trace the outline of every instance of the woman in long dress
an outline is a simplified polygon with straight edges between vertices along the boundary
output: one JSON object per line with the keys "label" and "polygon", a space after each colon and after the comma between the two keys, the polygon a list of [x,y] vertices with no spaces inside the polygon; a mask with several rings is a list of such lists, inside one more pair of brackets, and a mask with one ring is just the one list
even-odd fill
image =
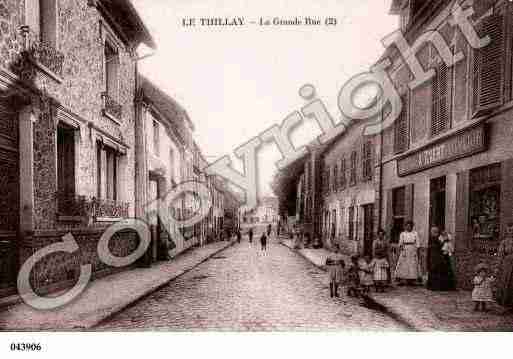
{"label": "woman in long dress", "polygon": [[498,277],[496,282],[497,294],[497,302],[504,307],[513,308],[513,224],[509,224],[506,233],[506,237],[500,244],[498,253],[500,260],[498,274],[497,272]]}
{"label": "woman in long dress", "polygon": [[399,282],[400,285],[408,284],[413,286],[420,276],[419,257],[418,253],[420,245],[419,237],[417,232],[413,230],[415,224],[411,221],[408,221],[405,226],[405,231],[400,234],[399,245],[399,256],[395,272],[395,277]]}
{"label": "woman in long dress", "polygon": [[451,258],[448,250],[449,246],[444,237],[440,235],[440,229],[437,227],[433,227],[430,232],[430,236],[428,248],[428,272],[429,270],[427,288],[433,291],[449,291],[455,289],[455,280],[453,270],[451,264]]}

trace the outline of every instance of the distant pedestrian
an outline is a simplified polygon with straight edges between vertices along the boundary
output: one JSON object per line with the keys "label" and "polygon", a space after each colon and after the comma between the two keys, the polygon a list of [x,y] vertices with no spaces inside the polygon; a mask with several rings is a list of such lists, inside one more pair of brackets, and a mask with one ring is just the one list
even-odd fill
{"label": "distant pedestrian", "polygon": [[270,237],[272,230],[272,225],[270,224],[268,224],[267,229],[267,237],[271,238]]}
{"label": "distant pedestrian", "polygon": [[483,312],[487,310],[485,304],[494,302],[493,296],[493,292],[492,288],[495,278],[488,274],[488,267],[485,263],[480,263],[476,268],[476,275],[473,280],[474,288],[472,294],[472,299],[475,304],[474,311],[478,311],[481,309]]}
{"label": "distant pedestrian", "polygon": [[242,235],[240,229],[237,229],[236,234],[238,244],[239,243],[241,243],[241,239]]}
{"label": "distant pedestrian", "polygon": [[253,228],[250,228],[248,232],[249,243],[251,244],[253,240]]}
{"label": "distant pedestrian", "polygon": [[262,251],[266,251],[267,247],[267,237],[265,232],[263,232],[260,238],[261,248]]}

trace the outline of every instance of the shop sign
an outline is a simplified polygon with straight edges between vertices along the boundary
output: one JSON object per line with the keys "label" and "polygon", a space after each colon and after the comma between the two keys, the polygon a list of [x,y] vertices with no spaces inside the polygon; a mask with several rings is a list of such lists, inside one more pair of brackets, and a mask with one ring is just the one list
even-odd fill
{"label": "shop sign", "polygon": [[402,158],[397,161],[397,166],[398,176],[405,176],[417,172],[448,162],[477,153],[486,150],[485,133],[485,129],[484,125],[480,125],[453,136],[441,142],[433,144],[428,147],[406,157]]}

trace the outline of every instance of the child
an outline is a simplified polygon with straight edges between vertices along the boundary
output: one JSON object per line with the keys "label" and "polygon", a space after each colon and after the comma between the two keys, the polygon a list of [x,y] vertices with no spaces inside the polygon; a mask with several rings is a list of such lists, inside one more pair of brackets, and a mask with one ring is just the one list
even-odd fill
{"label": "child", "polygon": [[385,292],[385,288],[388,281],[388,272],[389,264],[386,258],[380,257],[382,256],[378,256],[373,259],[369,266],[372,269],[375,288],[376,292]]}
{"label": "child", "polygon": [[472,299],[475,303],[474,311],[478,311],[481,309],[484,313],[486,310],[486,302],[494,302],[493,298],[492,285],[495,280],[494,277],[488,274],[488,267],[485,263],[480,263],[476,268],[476,275],[473,280],[474,288],[472,295]]}
{"label": "child", "polygon": [[326,264],[329,282],[330,284],[330,297],[339,297],[338,290],[339,285],[343,282],[345,264],[343,258],[337,253],[338,249],[335,247],[335,253],[331,254],[326,260]]}
{"label": "child", "polygon": [[351,259],[352,266],[348,269],[347,274],[347,295],[351,297],[358,297],[359,295],[359,290],[360,284],[359,279],[359,275],[358,256],[352,256]]}
{"label": "child", "polygon": [[359,263],[359,274],[360,284],[362,287],[362,291],[366,294],[370,292],[370,288],[374,283],[373,277],[373,273],[372,269],[370,265],[370,256],[366,255]]}

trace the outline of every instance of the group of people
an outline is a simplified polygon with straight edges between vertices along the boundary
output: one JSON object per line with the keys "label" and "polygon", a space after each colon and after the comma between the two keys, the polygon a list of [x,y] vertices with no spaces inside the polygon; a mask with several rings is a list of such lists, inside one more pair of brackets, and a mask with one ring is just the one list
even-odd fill
{"label": "group of people", "polygon": [[[421,256],[420,251],[421,245],[418,233],[414,229],[414,223],[410,221],[405,224],[405,229],[399,236],[397,259],[395,268],[391,268],[391,262],[389,246],[385,238],[386,232],[380,228],[372,247],[372,255],[358,256],[353,256],[349,265],[345,263],[339,247],[335,244],[335,251],[327,258],[326,263],[331,297],[338,297],[340,286],[346,287],[348,296],[356,296],[367,293],[374,287],[376,292],[384,292],[387,286],[391,283],[393,270],[395,279],[399,285],[416,285],[422,282]],[[498,256],[499,260],[493,272],[487,263],[481,263],[476,267],[473,282],[474,289],[472,295],[476,311],[487,311],[487,303],[496,302],[505,307],[513,308],[513,223],[507,226],[506,237],[502,241],[498,250]],[[455,268],[453,257],[454,251],[453,241],[450,234],[434,225],[430,230],[427,252],[427,289],[434,291],[451,291],[456,289]]]}
{"label": "group of people", "polygon": [[[270,224],[269,223],[265,231],[263,231],[261,237],[260,235],[260,240],[261,250],[265,252],[266,250],[267,252],[267,244],[272,232],[272,225]],[[247,231],[249,243],[251,244],[253,243],[253,239],[255,234],[253,228],[251,228]],[[236,234],[238,243],[240,243],[242,238],[242,232],[238,229]]]}
{"label": "group of people", "polygon": [[390,266],[388,258],[388,247],[385,241],[385,232],[381,229],[378,233],[378,237],[373,244],[373,256],[365,255],[361,257],[356,255],[352,256],[350,264],[346,270],[346,264],[340,251],[340,249],[336,244],[334,253],[329,256],[326,261],[326,265],[330,284],[330,293],[331,297],[339,297],[338,289],[344,286],[347,290],[347,295],[357,297],[363,294],[368,294],[373,286],[377,292],[384,292],[387,285],[391,279],[390,272]]}

